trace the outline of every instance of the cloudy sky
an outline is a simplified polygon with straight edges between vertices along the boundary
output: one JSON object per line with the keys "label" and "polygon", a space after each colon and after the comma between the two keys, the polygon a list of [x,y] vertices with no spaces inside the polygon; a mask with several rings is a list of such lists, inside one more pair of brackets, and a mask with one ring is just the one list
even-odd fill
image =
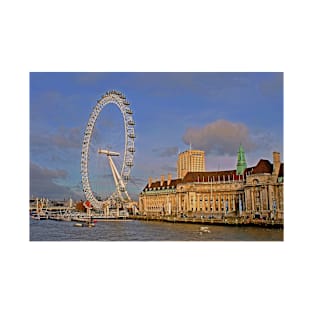
{"label": "cloudy sky", "polygon": [[[205,150],[206,154],[206,169],[211,170],[234,169],[236,164],[236,155],[240,142],[245,148],[248,166],[254,166],[261,157],[272,161],[272,151],[279,151],[283,162],[283,73],[154,73],[124,73],[120,72],[108,73],[55,73],[33,72],[30,75],[30,196],[43,196],[53,199],[62,199],[66,198],[83,199],[80,171],[80,162],[83,134],[90,114],[97,101],[106,91],[114,89],[123,92],[131,104],[134,114],[136,138],[135,166],[132,171],[132,179],[128,187],[131,195],[135,197],[145,185],[149,176],[154,178],[171,173],[175,178],[177,154],[189,148]],[[116,106],[110,104],[103,109],[97,122],[93,136],[90,164],[92,187],[96,193],[105,195],[111,191],[113,180],[106,160],[95,152],[99,148],[111,148],[119,151],[124,143],[122,118]],[[122,161],[116,160],[118,167]]]}

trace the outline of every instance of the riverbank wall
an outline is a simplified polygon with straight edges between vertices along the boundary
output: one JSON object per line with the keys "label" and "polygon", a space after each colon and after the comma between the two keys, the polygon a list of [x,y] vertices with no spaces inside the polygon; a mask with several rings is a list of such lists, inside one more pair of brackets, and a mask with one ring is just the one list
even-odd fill
{"label": "riverbank wall", "polygon": [[255,219],[251,219],[236,217],[226,217],[222,219],[213,219],[199,218],[177,217],[155,216],[129,216],[128,218],[130,219],[146,221],[156,221],[174,223],[188,223],[205,225],[238,226],[252,226],[274,228],[284,228],[283,220],[271,220]]}

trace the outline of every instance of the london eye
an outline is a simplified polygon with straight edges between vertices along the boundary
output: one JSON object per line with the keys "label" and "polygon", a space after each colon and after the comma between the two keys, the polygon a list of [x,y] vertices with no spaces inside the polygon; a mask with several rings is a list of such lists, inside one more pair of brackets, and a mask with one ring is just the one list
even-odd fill
{"label": "london eye", "polygon": [[[83,192],[93,208],[100,210],[104,208],[105,203],[119,202],[123,203],[132,201],[126,188],[134,162],[135,144],[135,132],[134,128],[135,124],[130,104],[125,95],[116,90],[112,90],[105,93],[96,103],[91,113],[84,133],[81,156],[81,172]],[[120,123],[116,123],[120,131],[118,137],[114,139],[113,145],[118,141],[122,142],[119,148],[110,146],[109,143],[102,143],[103,146],[95,150],[92,146],[92,141],[95,136],[97,123],[104,110],[102,110],[110,104],[114,104],[121,117]],[[93,175],[90,170],[92,160],[91,156],[92,152],[102,157],[105,156],[107,159],[111,174],[112,175],[102,176],[103,180],[111,178],[110,184],[114,187],[109,195],[105,195],[103,199],[93,190],[94,186],[92,185]],[[104,182],[107,186],[110,182]],[[119,164],[116,163],[120,160]]]}

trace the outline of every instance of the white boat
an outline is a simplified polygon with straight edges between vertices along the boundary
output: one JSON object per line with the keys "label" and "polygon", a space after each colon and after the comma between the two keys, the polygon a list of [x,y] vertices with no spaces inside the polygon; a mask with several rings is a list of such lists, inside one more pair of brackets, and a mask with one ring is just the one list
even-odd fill
{"label": "white boat", "polygon": [[85,222],[81,223],[75,223],[74,226],[77,227],[94,227],[95,225],[94,223],[88,222]]}
{"label": "white boat", "polygon": [[37,214],[35,215],[31,215],[31,218],[35,220],[39,220],[42,218]]}
{"label": "white boat", "polygon": [[201,226],[203,227],[200,227],[200,232],[205,232],[210,233],[211,232],[209,228],[210,227],[205,226]]}

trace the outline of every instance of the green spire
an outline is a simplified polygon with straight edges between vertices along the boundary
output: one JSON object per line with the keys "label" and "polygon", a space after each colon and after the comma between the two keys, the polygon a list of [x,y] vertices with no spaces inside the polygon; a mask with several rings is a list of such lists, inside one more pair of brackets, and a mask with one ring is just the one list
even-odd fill
{"label": "green spire", "polygon": [[238,152],[237,163],[236,174],[238,175],[242,175],[247,167],[247,165],[245,157],[245,153],[243,148],[241,144],[240,144]]}

